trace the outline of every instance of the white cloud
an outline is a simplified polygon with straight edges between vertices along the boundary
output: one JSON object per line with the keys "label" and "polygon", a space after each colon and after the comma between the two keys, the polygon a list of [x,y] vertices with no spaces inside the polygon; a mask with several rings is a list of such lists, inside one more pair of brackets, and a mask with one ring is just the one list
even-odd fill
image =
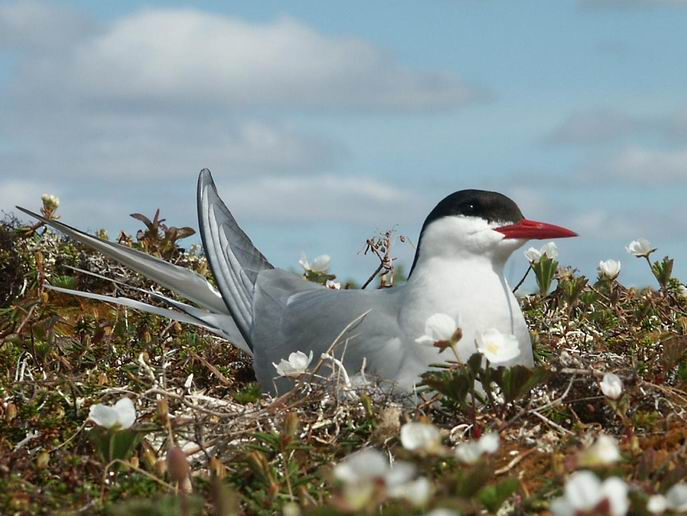
{"label": "white cloud", "polygon": [[81,40],[94,30],[94,24],[88,20],[74,12],[48,4],[31,0],[23,0],[0,4],[0,48],[11,48],[34,51],[57,51],[77,40]]}
{"label": "white cloud", "polygon": [[642,237],[665,240],[679,239],[683,232],[683,222],[687,213],[683,207],[675,206],[665,209],[654,208],[650,207],[633,209],[610,210],[606,207],[600,206],[596,208],[577,212],[573,217],[571,223],[577,232],[585,238],[603,242],[631,240]]}
{"label": "white cloud", "polygon": [[[482,92],[467,86],[460,78],[445,72],[421,72],[407,69],[390,54],[359,38],[325,35],[294,19],[284,18],[265,23],[254,23],[194,9],[147,9],[119,19],[96,35],[89,34],[68,52],[56,54],[36,67],[25,67],[25,80],[17,81],[24,88],[31,85],[29,95],[35,94],[35,87],[55,90],[62,96],[89,103],[91,109],[152,108],[180,111],[191,109],[236,110],[273,108],[289,110],[373,110],[412,111],[456,108],[482,97]],[[35,80],[51,80],[49,89]],[[42,19],[39,12],[33,17]]]}
{"label": "white cloud", "polygon": [[597,145],[617,141],[652,127],[645,127],[652,124],[643,124],[639,118],[609,109],[599,109],[574,113],[565,120],[561,125],[554,129],[547,139],[550,143],[563,144]]}
{"label": "white cloud", "polygon": [[672,150],[654,150],[639,147],[626,149],[610,161],[607,167],[611,176],[617,178],[640,184],[651,185],[682,183],[687,182],[687,148]]}
{"label": "white cloud", "polygon": [[5,141],[0,150],[0,169],[9,170],[12,177],[81,179],[117,181],[185,177],[203,167],[230,172],[234,178],[268,174],[330,174],[348,154],[346,148],[324,136],[283,121],[287,112],[341,110],[363,113],[371,110],[412,111],[456,108],[480,96],[480,92],[467,88],[459,78],[448,73],[410,71],[388,53],[361,39],[323,34],[289,17],[260,24],[192,9],[145,9],[101,25],[51,4],[19,1],[0,6],[0,45],[19,50],[7,84],[0,83],[0,137]]}
{"label": "white cloud", "polygon": [[359,222],[374,226],[375,221],[379,221],[379,226],[410,221],[415,222],[422,215],[412,200],[418,201],[417,196],[391,185],[374,179],[363,177],[345,177],[330,175],[310,177],[281,177],[277,176],[263,177],[256,180],[228,183],[219,174],[215,174],[215,179],[228,206],[240,216],[264,222],[324,221],[336,221]]}
{"label": "white cloud", "polygon": [[21,176],[71,179],[86,178],[116,181],[135,179],[139,182],[163,179],[171,180],[196,174],[203,167],[226,171],[237,177],[268,173],[315,173],[329,170],[340,162],[347,152],[342,146],[319,136],[306,133],[276,122],[242,118],[222,120],[209,116],[207,120],[189,119],[155,115],[125,116],[91,113],[74,113],[72,117],[54,114],[44,116],[43,123],[16,124],[13,128],[6,127],[6,132],[22,136],[12,149],[0,154],[0,167],[10,170],[21,170]]}
{"label": "white cloud", "polygon": [[648,137],[655,137],[668,142],[678,142],[687,141],[687,109],[676,109],[667,114],[663,113],[641,114],[632,114],[607,108],[580,111],[573,113],[557,127],[553,129],[546,139],[548,143],[571,145],[600,145],[637,140]]}
{"label": "white cloud", "polygon": [[146,99],[185,103],[204,101],[212,105],[243,109],[252,106],[298,107],[303,108],[421,109],[452,108],[471,100],[473,93],[457,78],[443,73],[422,73],[406,70],[389,55],[360,39],[324,35],[293,19],[285,18],[265,24],[248,23],[234,18],[204,13],[193,9],[170,9],[166,10],[146,10],[118,22],[107,32],[80,50],[75,57],[73,77],[79,77],[79,85],[85,94],[125,100]]}

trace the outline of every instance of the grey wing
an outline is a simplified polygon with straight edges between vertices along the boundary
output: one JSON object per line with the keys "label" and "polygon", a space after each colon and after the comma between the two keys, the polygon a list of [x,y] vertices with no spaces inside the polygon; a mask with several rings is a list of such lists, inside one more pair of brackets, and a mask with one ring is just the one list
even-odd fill
{"label": "grey wing", "polygon": [[219,196],[209,170],[203,169],[199,175],[197,200],[200,231],[208,260],[225,304],[250,347],[250,331],[253,320],[253,301],[255,285],[260,272],[274,268],[255,247],[249,237],[245,234]]}
{"label": "grey wing", "polygon": [[49,226],[125,265],[159,284],[204,307],[219,313],[227,313],[227,309],[222,301],[221,296],[205,278],[194,272],[131,248],[116,243],[103,240],[60,222],[46,219],[40,215],[23,208],[17,207],[21,211],[40,220]]}
{"label": "grey wing", "polygon": [[319,361],[321,354],[327,351],[340,333],[353,321],[368,313],[343,336],[334,352],[343,362],[349,374],[357,374],[365,362],[367,370],[370,374],[389,379],[394,378],[402,363],[403,338],[398,323],[394,289],[366,291],[360,290],[334,290],[315,285],[285,271],[276,269],[261,273],[257,282],[254,314],[255,322],[252,338],[254,345],[254,367],[257,378],[264,390],[282,392],[290,387],[290,380],[276,377],[276,371],[273,365],[296,351],[313,352],[313,364]]}
{"label": "grey wing", "polygon": [[147,312],[181,322],[202,327],[223,338],[236,343],[237,347],[250,354],[250,349],[246,346],[229,315],[211,313],[167,298],[167,302],[179,310],[173,310],[156,306],[140,301],[122,296],[110,296],[46,285],[46,288],[57,292],[120,305]]}
{"label": "grey wing", "polygon": [[[120,244],[103,240],[60,222],[48,219],[22,207],[16,207],[21,211],[43,222],[47,225],[94,249],[165,287],[209,310],[209,312],[199,311],[191,317],[198,319],[201,314],[205,320],[203,325],[216,325],[216,329],[238,347],[249,352],[250,348],[234,323],[220,294],[204,277],[192,271]],[[161,312],[146,308],[147,304],[133,301],[121,302],[110,300],[118,304],[122,304],[175,319],[172,312]],[[165,301],[188,314],[194,308],[167,298]],[[72,294],[96,299],[95,295],[73,290]],[[115,298],[120,300],[129,298]]]}
{"label": "grey wing", "polygon": [[166,309],[121,296],[114,296],[100,295],[76,290],[60,288],[49,285],[45,285],[50,289],[72,295],[94,299],[130,307],[183,322],[201,326],[226,339],[245,352],[252,355],[252,352],[244,340],[231,316],[225,313],[216,313],[175,300],[152,290],[147,290],[130,285],[124,282],[82,269],[66,265],[66,267],[80,273],[107,281],[124,288],[133,290],[152,297],[157,300],[172,307],[177,310]]}

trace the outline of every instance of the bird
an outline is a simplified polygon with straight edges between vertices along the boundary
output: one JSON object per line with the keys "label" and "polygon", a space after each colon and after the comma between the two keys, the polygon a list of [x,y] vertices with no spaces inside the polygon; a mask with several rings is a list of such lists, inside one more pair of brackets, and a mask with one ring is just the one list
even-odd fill
{"label": "bird", "polygon": [[[526,219],[515,202],[501,193],[473,189],[461,190],[447,196],[436,205],[424,220],[407,282],[391,289],[333,289],[308,281],[298,274],[274,267],[247,236],[220,197],[209,169],[201,170],[197,185],[197,212],[202,243],[217,288],[199,274],[127,246],[101,239],[23,208],[17,208],[70,237],[102,253],[180,295],[191,303],[183,302],[156,292],[145,291],[168,308],[121,296],[109,296],[52,286],[53,290],[120,304],[204,327],[251,355],[256,379],[264,392],[281,395],[293,386],[292,378],[277,375],[277,363],[298,352],[319,358],[324,353],[339,352],[338,362],[351,374],[361,371],[400,392],[413,392],[421,381],[420,375],[442,360],[439,348],[416,343],[425,332],[426,320],[435,314],[446,314],[459,320],[462,336],[457,345],[457,354],[464,363],[475,353],[478,333],[492,328],[517,338],[520,354],[502,365],[534,366],[531,337],[519,304],[503,274],[508,257],[529,240],[575,237],[576,233],[564,227]],[[331,350],[348,330],[342,349]]]}

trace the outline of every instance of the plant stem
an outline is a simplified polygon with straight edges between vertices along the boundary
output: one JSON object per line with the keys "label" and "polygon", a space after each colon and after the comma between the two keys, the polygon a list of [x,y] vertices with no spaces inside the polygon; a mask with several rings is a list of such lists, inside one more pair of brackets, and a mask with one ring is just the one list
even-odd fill
{"label": "plant stem", "polygon": [[515,293],[524,282],[532,268],[532,263],[530,262],[528,267],[523,277],[522,278],[513,289],[512,292]]}

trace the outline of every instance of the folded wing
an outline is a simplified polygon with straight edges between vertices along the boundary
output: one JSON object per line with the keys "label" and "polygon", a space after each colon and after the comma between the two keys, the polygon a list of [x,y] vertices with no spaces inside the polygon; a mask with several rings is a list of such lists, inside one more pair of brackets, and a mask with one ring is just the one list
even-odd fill
{"label": "folded wing", "polygon": [[244,338],[252,348],[250,334],[253,321],[253,302],[256,280],[262,271],[273,269],[273,267],[254,245],[250,239],[239,226],[231,213],[220,198],[209,170],[205,169],[200,172],[198,183],[197,203],[200,232],[207,257],[225,304]]}

